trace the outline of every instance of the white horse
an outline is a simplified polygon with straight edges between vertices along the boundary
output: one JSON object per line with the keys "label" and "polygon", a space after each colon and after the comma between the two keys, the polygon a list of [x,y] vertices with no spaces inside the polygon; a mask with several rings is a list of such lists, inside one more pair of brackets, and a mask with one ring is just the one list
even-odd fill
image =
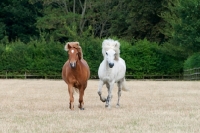
{"label": "white horse", "polygon": [[[121,90],[128,91],[128,90],[125,85],[125,78],[126,66],[125,61],[121,58],[120,57],[120,51],[119,46],[120,48],[120,43],[117,41],[111,39],[107,39],[103,41],[102,46],[102,53],[104,57],[104,59],[101,63],[98,70],[98,75],[100,80],[99,82],[98,95],[100,96],[100,100],[103,102],[106,102],[105,108],[106,107],[110,108],[111,106],[112,90],[114,86],[114,83],[117,83],[118,87],[118,99],[116,107],[119,107],[120,105],[119,103],[121,95]],[[107,98],[103,98],[102,95],[102,88],[105,83],[108,90],[108,94]]]}

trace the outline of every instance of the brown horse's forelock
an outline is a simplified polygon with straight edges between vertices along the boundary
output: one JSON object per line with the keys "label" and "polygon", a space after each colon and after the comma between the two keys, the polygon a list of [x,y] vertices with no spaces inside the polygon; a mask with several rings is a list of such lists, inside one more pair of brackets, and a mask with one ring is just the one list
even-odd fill
{"label": "brown horse's forelock", "polygon": [[71,48],[76,48],[79,54],[78,54],[80,59],[83,59],[83,55],[81,45],[80,47],[79,42],[68,42],[65,46],[65,50],[68,51],[69,50],[68,46],[69,44]]}

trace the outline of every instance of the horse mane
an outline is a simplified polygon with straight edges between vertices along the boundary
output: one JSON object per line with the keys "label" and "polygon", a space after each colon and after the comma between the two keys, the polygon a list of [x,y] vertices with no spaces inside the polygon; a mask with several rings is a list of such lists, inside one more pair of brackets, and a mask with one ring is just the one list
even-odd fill
{"label": "horse mane", "polygon": [[107,39],[103,41],[102,44],[102,53],[105,58],[106,51],[110,49],[113,49],[116,53],[115,60],[118,60],[120,56],[120,43],[118,41],[111,39]]}
{"label": "horse mane", "polygon": [[76,48],[78,51],[79,59],[83,59],[83,55],[81,45],[80,47],[79,42],[67,42],[64,48],[67,52],[70,48]]}

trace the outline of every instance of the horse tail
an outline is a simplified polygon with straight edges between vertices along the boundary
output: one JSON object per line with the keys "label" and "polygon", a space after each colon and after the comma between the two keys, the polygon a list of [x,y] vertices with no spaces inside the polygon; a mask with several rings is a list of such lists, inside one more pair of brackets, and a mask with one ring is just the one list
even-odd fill
{"label": "horse tail", "polygon": [[129,91],[129,90],[126,85],[126,81],[124,77],[124,81],[122,83],[122,90],[125,91]]}

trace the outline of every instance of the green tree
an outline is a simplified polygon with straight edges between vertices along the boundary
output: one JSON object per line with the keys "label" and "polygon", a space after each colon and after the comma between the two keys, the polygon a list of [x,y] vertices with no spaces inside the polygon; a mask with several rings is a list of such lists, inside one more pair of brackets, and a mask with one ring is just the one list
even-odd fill
{"label": "green tree", "polygon": [[163,28],[160,28],[161,33],[163,33],[165,35],[166,39],[166,41],[171,40],[173,36],[175,31],[174,26],[175,25],[178,23],[180,23],[180,19],[176,11],[177,6],[179,6],[179,0],[163,0],[162,3],[163,10],[162,11],[160,15],[160,17],[167,23],[162,24]]}
{"label": "green tree", "polygon": [[3,22],[2,23],[0,18],[0,20],[0,39],[1,41],[4,37],[4,34],[6,30],[6,26]]}
{"label": "green tree", "polygon": [[198,0],[180,0],[180,4],[176,8],[177,13],[180,18],[180,23],[175,24],[174,27],[175,30],[172,42],[173,44],[176,48],[174,51],[178,51],[176,52],[180,55],[177,56],[181,56],[185,59],[192,54],[200,51],[200,32],[199,34],[200,28],[200,16],[199,12],[200,6],[200,1]]}
{"label": "green tree", "polygon": [[130,40],[134,38],[135,39],[142,39],[146,38],[150,41],[155,41],[159,43],[163,43],[162,42],[167,40],[168,36],[163,33],[163,29],[167,23],[161,16],[161,13],[167,10],[167,8],[162,4],[167,0],[154,0],[148,1],[134,0],[130,1],[126,0],[121,0],[123,1],[118,1],[117,5],[113,7],[115,9],[112,15],[111,24],[109,31],[111,35],[113,35],[117,36],[121,38],[129,39]]}
{"label": "green tree", "polygon": [[73,0],[75,1],[63,0],[52,1],[46,0],[31,0],[32,3],[39,2],[37,1],[43,2],[43,7],[44,9],[40,12],[44,15],[37,18],[37,27],[41,32],[45,32],[47,36],[53,38],[57,41],[71,40],[75,40],[77,39],[86,33],[91,36],[96,37],[103,38],[113,36],[117,36],[118,38],[122,38],[130,40],[138,39],[142,39],[146,38],[151,41],[155,41],[161,43],[168,40],[169,37],[165,29],[168,28],[168,22],[162,16],[163,13],[169,11],[169,7],[173,0],[169,1],[165,0],[159,1],[160,0],[149,1],[145,1],[135,0],[131,1],[125,0],[114,0],[116,1],[108,0],[101,1],[95,0],[85,0],[81,1]]}
{"label": "green tree", "polygon": [[38,36],[38,34],[37,30],[35,26],[36,19],[40,14],[38,13],[38,9],[40,5],[41,4],[37,3],[34,5],[31,4],[27,1],[29,0],[2,0],[0,4],[0,26],[1,24],[0,33],[0,39],[4,38],[2,37],[4,36],[8,36],[9,40],[10,41],[14,41],[18,39],[22,40],[20,41],[28,42],[31,37]]}
{"label": "green tree", "polygon": [[[43,2],[44,11],[43,9],[41,13],[44,15],[42,17],[38,17],[36,24],[38,29],[40,30],[42,34],[47,32],[46,37],[48,38],[52,38],[56,41],[64,42],[67,40],[78,40],[79,36],[83,36],[82,35],[86,28],[85,27],[85,22],[86,22],[85,18],[85,14],[87,7],[87,0],[83,1],[77,1],[59,0],[57,1],[39,0]],[[31,1],[34,3],[34,0]]]}

